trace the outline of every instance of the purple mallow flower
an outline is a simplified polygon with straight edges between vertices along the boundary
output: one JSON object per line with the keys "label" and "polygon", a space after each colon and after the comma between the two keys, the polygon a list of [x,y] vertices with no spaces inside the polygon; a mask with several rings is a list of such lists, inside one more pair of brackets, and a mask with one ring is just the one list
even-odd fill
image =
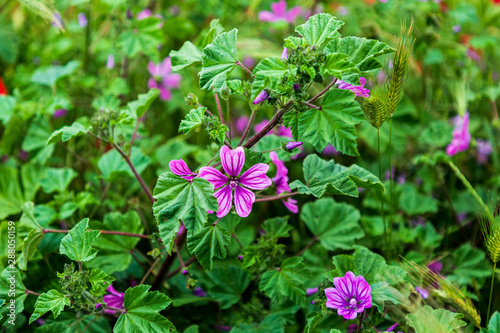
{"label": "purple mallow flower", "polygon": [[268,99],[269,95],[266,90],[262,90],[256,97],[253,102],[254,105],[258,104]]}
{"label": "purple mallow flower", "polygon": [[148,80],[148,84],[149,88],[158,88],[160,91],[160,98],[165,101],[171,100],[171,93],[170,89],[178,88],[180,84],[181,76],[176,73],[171,73],[172,67],[170,57],[166,57],[163,62],[155,65],[151,60],[148,65],[148,70],[152,77]]}
{"label": "purple mallow flower", "polygon": [[[271,131],[267,134],[265,135],[270,135],[274,134],[278,136],[288,137],[289,138],[293,138],[293,135],[291,129],[284,126],[278,126],[280,127],[275,127],[273,131]],[[263,121],[259,123],[254,126],[254,131],[257,133],[261,131],[269,122],[266,118]]]}
{"label": "purple mallow flower", "polygon": [[114,55],[110,54],[109,54],[107,59],[106,66],[108,69],[112,69],[115,65],[115,60]]}
{"label": "purple mallow flower", "polygon": [[255,65],[255,61],[252,57],[248,56],[247,56],[242,60],[243,64],[247,67],[253,67]]}
{"label": "purple mallow flower", "polygon": [[235,122],[235,124],[236,132],[239,134],[243,134],[248,124],[249,118],[246,116],[242,116],[238,118],[237,118]]}
{"label": "purple mallow flower", "polygon": [[366,85],[366,79],[363,77],[359,77],[361,85],[357,86],[352,85],[346,82],[338,80],[337,82],[339,90],[340,89],[346,90],[350,90],[353,92],[358,96],[368,98],[370,93],[370,89],[364,88],[365,83]]}
{"label": "purple mallow flower", "polygon": [[453,32],[456,33],[460,32],[461,28],[461,27],[460,25],[456,25],[452,27]]}
{"label": "purple mallow flower", "polygon": [[228,214],[233,201],[233,191],[234,193],[234,204],[237,214],[241,217],[246,217],[250,214],[256,195],[245,187],[255,190],[262,190],[270,186],[272,182],[270,178],[265,175],[269,169],[269,165],[262,163],[256,164],[240,175],[245,162],[245,156],[244,149],[241,147],[231,150],[226,146],[220,148],[220,157],[222,166],[227,176],[218,170],[212,167],[202,167],[199,172],[199,176],[207,180],[214,185],[215,189],[219,189],[214,194],[218,201],[219,208],[217,214],[217,218],[222,218]]}
{"label": "purple mallow flower", "polygon": [[488,161],[488,156],[493,152],[491,143],[492,142],[484,140],[478,139],[476,140],[477,156],[477,162],[480,164],[486,164]]}
{"label": "purple mallow flower", "polygon": [[327,298],[326,306],[337,310],[338,315],[342,316],[346,319],[355,319],[358,313],[363,312],[366,308],[370,308],[372,303],[371,288],[363,276],[355,276],[352,272],[348,271],[344,277],[336,277],[333,281],[335,287],[325,289],[325,293]]}
{"label": "purple mallow flower", "polygon": [[454,118],[453,122],[455,123],[455,128],[453,131],[453,137],[451,143],[447,146],[446,151],[449,156],[452,156],[460,152],[467,150],[469,146],[471,140],[471,136],[469,132],[469,113],[465,111],[465,115],[462,117],[458,116]]}
{"label": "purple mallow flower", "polygon": [[171,160],[169,163],[169,167],[172,172],[176,175],[180,176],[185,179],[189,181],[196,177],[196,173],[192,172],[187,165],[182,159],[178,159],[180,160]]}
{"label": "purple mallow flower", "polygon": [[[142,10],[137,16],[138,21],[139,20],[143,20],[152,16],[153,16],[153,14],[151,10],[146,8],[147,9]],[[159,14],[155,14],[154,16],[162,20],[162,21],[159,25],[159,29],[160,28],[163,26],[163,16],[162,16]]]}
{"label": "purple mallow flower", "polygon": [[476,51],[469,47],[466,52],[466,55],[471,59],[475,61],[480,61],[481,59],[481,57]]}
{"label": "purple mallow flower", "polygon": [[53,116],[55,118],[61,118],[66,116],[67,112],[67,110],[65,109],[58,109],[54,111]]}
{"label": "purple mallow flower", "polygon": [[286,148],[290,150],[294,150],[293,149],[298,147],[302,145],[304,143],[302,142],[297,142],[292,141],[288,142],[285,146],[285,148]]}
{"label": "purple mallow flower", "polygon": [[285,0],[280,0],[277,2],[271,4],[271,11],[261,11],[258,16],[260,21],[275,22],[283,20],[292,24],[300,14],[303,9],[299,6],[294,7],[287,11],[287,4]]}
{"label": "purple mallow flower", "polygon": [[88,21],[85,14],[81,12],[81,13],[78,14],[78,18],[79,26],[83,28],[87,27]]}
{"label": "purple mallow flower", "polygon": [[[272,180],[277,188],[276,192],[278,195],[285,192],[292,192],[288,184],[289,179],[287,175],[288,174],[288,170],[284,164],[284,162],[279,159],[275,151],[269,153],[270,158],[277,168],[276,175]],[[297,214],[299,209],[298,210],[297,201],[291,198],[287,198],[286,200],[282,200],[283,204],[293,213]]]}
{"label": "purple mallow flower", "polygon": [[415,287],[415,291],[417,291],[423,299],[427,299],[429,296],[429,292],[425,289],[419,287]]}
{"label": "purple mallow flower", "polygon": [[198,287],[195,287],[193,291],[193,295],[197,296],[198,297],[203,297],[207,296],[207,294],[202,288],[197,286]]}
{"label": "purple mallow flower", "polygon": [[[103,300],[103,304],[104,302],[107,306],[119,309],[123,309],[124,307],[124,293],[123,293],[116,291],[112,285],[110,285],[107,289],[107,291],[111,293],[111,294],[104,295]],[[106,309],[104,311],[109,314],[113,314],[117,311]],[[102,308],[102,306],[99,302],[96,306],[96,309],[100,304]]]}
{"label": "purple mallow flower", "polygon": [[318,292],[318,288],[317,287],[315,288],[308,288],[306,291],[306,296],[310,296]]}

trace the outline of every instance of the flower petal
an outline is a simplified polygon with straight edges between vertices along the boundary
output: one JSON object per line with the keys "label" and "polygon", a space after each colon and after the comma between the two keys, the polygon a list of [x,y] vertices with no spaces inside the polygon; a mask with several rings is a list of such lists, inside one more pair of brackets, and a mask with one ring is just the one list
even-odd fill
{"label": "flower petal", "polygon": [[212,184],[213,184],[215,189],[216,189],[224,185],[228,180],[228,178],[218,170],[212,167],[201,167],[199,171],[199,176],[207,180]]}
{"label": "flower petal", "polygon": [[272,180],[266,176],[266,173],[269,169],[269,165],[262,163],[258,163],[250,168],[242,174],[239,180],[240,184],[252,189],[256,190],[260,190],[264,189],[268,187],[272,184]]}
{"label": "flower petal", "polygon": [[177,160],[171,160],[169,163],[169,167],[172,172],[176,175],[181,176],[191,175],[192,173],[191,171],[185,162],[181,159]]}
{"label": "flower petal", "polygon": [[218,202],[219,209],[217,213],[217,218],[221,218],[225,216],[229,213],[232,203],[232,191],[230,187],[229,186],[225,186],[213,194],[217,198]]}
{"label": "flower petal", "polygon": [[282,201],[286,208],[292,212],[292,213],[297,214],[299,210],[299,209],[297,205],[296,206],[297,202],[295,199],[290,198],[287,200],[282,200]]}
{"label": "flower petal", "polygon": [[245,162],[245,156],[244,149],[241,147],[232,150],[228,148],[225,144],[220,150],[220,156],[222,165],[224,169],[229,175],[234,177],[238,176],[242,169]]}
{"label": "flower petal", "polygon": [[240,186],[235,187],[234,201],[235,207],[237,214],[241,217],[246,217],[250,214],[252,209],[252,205],[255,200],[255,194],[251,191],[247,189]]}

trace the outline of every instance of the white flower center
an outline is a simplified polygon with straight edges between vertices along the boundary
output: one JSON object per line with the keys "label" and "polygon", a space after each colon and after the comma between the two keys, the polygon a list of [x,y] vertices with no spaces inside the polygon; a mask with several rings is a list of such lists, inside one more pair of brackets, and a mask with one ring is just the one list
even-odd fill
{"label": "white flower center", "polygon": [[229,183],[229,185],[231,189],[235,189],[238,185],[238,181],[236,177],[231,177]]}

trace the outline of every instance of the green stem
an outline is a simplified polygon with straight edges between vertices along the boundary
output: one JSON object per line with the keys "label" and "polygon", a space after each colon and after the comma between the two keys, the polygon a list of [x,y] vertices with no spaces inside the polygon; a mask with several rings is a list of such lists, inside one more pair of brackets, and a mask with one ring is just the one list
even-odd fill
{"label": "green stem", "polygon": [[490,317],[490,312],[491,308],[492,300],[494,285],[495,278],[496,262],[494,262],[492,274],[492,278],[490,290],[489,301],[488,309],[487,314],[487,321]]}
{"label": "green stem", "polygon": [[495,223],[495,218],[487,206],[463,174],[455,164],[450,160],[448,164],[453,171],[467,189],[472,195],[478,203],[483,209],[485,214],[488,218],[491,223]]}
{"label": "green stem", "polygon": [[389,161],[390,183],[390,207],[389,226],[389,242],[391,250],[392,250],[392,241],[393,219],[393,183],[392,162],[392,114],[391,117],[389,121],[390,122],[389,139]]}
{"label": "green stem", "polygon": [[[385,220],[384,201],[384,195],[381,191],[380,194],[381,208],[381,212],[383,220],[384,228],[384,232],[385,246],[386,256],[389,249],[388,245],[387,228]],[[377,129],[377,134],[378,150],[378,154],[379,174],[379,178],[382,182],[382,168],[381,163],[380,142],[380,129]]]}

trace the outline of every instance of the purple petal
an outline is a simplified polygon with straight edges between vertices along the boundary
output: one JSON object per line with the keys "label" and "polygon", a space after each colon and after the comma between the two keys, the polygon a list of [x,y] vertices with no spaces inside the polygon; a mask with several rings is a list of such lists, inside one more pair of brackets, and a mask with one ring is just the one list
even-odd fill
{"label": "purple petal", "polygon": [[310,296],[318,292],[318,287],[314,288],[308,288],[306,291],[306,295],[309,296]]}
{"label": "purple petal", "polygon": [[242,174],[239,180],[240,184],[252,189],[257,190],[263,190],[273,184],[270,178],[266,176],[266,173],[269,169],[269,165],[262,163],[258,163],[250,168]]}
{"label": "purple petal", "polygon": [[107,59],[106,66],[108,69],[112,69],[115,65],[115,61],[114,56],[115,55],[109,54]]}
{"label": "purple petal", "polygon": [[281,57],[282,60],[287,60],[287,48],[285,47],[284,46],[283,51]]}
{"label": "purple petal", "polygon": [[345,319],[350,320],[355,319],[357,316],[357,312],[350,308],[346,309],[338,309],[337,312],[339,316],[343,316]]}
{"label": "purple petal", "polygon": [[268,99],[269,95],[266,90],[262,90],[257,96],[254,100],[253,103],[255,105],[260,103]]}
{"label": "purple petal", "polygon": [[287,5],[285,0],[279,0],[279,2],[273,3],[271,5],[271,9],[276,15],[280,17],[284,17],[285,13],[286,13]]}
{"label": "purple petal", "polygon": [[88,22],[85,14],[83,13],[79,13],[78,15],[78,19],[79,25],[80,27],[85,28],[87,26]]}
{"label": "purple petal", "polygon": [[194,174],[190,170],[186,163],[181,159],[177,160],[171,160],[169,163],[169,167],[171,171],[175,174],[179,176],[184,176]]}
{"label": "purple petal", "polygon": [[216,189],[226,184],[228,180],[228,177],[227,177],[218,170],[212,167],[201,167],[199,171],[199,176],[207,180],[212,184],[213,184],[215,189]]}
{"label": "purple petal", "polygon": [[117,296],[121,296],[125,294],[116,291],[112,285],[111,283],[108,288],[106,290],[112,294]]}
{"label": "purple petal", "polygon": [[260,11],[258,17],[260,21],[273,22],[280,20],[281,19],[274,14],[274,13],[267,11]]}
{"label": "purple petal", "polygon": [[170,100],[172,95],[170,91],[166,88],[162,86],[161,86],[159,87],[158,87],[160,91],[160,99],[164,101],[166,101]]}
{"label": "purple petal", "polygon": [[162,82],[163,85],[169,88],[179,88],[181,79],[181,75],[176,73],[171,73],[169,74],[164,76]]}
{"label": "purple petal", "polygon": [[152,14],[151,10],[147,8],[145,9],[138,14],[137,17],[138,20],[142,20],[147,18],[151,16]]}
{"label": "purple petal", "polygon": [[55,118],[60,118],[66,116],[67,112],[67,110],[65,109],[59,109],[54,111],[53,116]]}
{"label": "purple petal", "polygon": [[216,192],[214,194],[218,201],[219,211],[218,209],[217,216],[219,218],[221,218],[225,216],[229,213],[232,203],[232,191],[230,187],[229,186],[225,186],[220,189]]}
{"label": "purple petal", "polygon": [[241,217],[246,217],[250,214],[252,209],[252,205],[255,200],[255,194],[251,191],[240,186],[235,187],[235,199],[234,201],[237,214]]}
{"label": "purple petal", "polygon": [[425,289],[419,287],[415,287],[415,290],[420,294],[423,299],[427,299],[429,296],[429,292]]}
{"label": "purple petal", "polygon": [[302,10],[302,8],[298,6],[296,6],[288,11],[285,16],[286,21],[287,21],[290,23],[294,23],[294,22],[299,15],[301,14]]}
{"label": "purple petal", "polygon": [[245,156],[244,149],[241,147],[232,150],[228,148],[225,144],[220,150],[220,157],[222,165],[227,174],[234,177],[238,176],[242,169],[245,162]]}
{"label": "purple petal", "polygon": [[289,200],[282,200],[283,203],[288,210],[293,213],[296,214],[298,213],[299,209],[297,205],[297,201],[295,199],[289,198],[287,199]]}
{"label": "purple petal", "polygon": [[150,60],[147,67],[149,72],[152,76],[159,76],[159,69],[157,65],[155,65],[155,63],[151,61]]}
{"label": "purple petal", "polygon": [[290,150],[294,150],[292,149],[296,148],[302,145],[304,143],[302,142],[295,142],[291,141],[289,142],[284,146],[288,149]]}

